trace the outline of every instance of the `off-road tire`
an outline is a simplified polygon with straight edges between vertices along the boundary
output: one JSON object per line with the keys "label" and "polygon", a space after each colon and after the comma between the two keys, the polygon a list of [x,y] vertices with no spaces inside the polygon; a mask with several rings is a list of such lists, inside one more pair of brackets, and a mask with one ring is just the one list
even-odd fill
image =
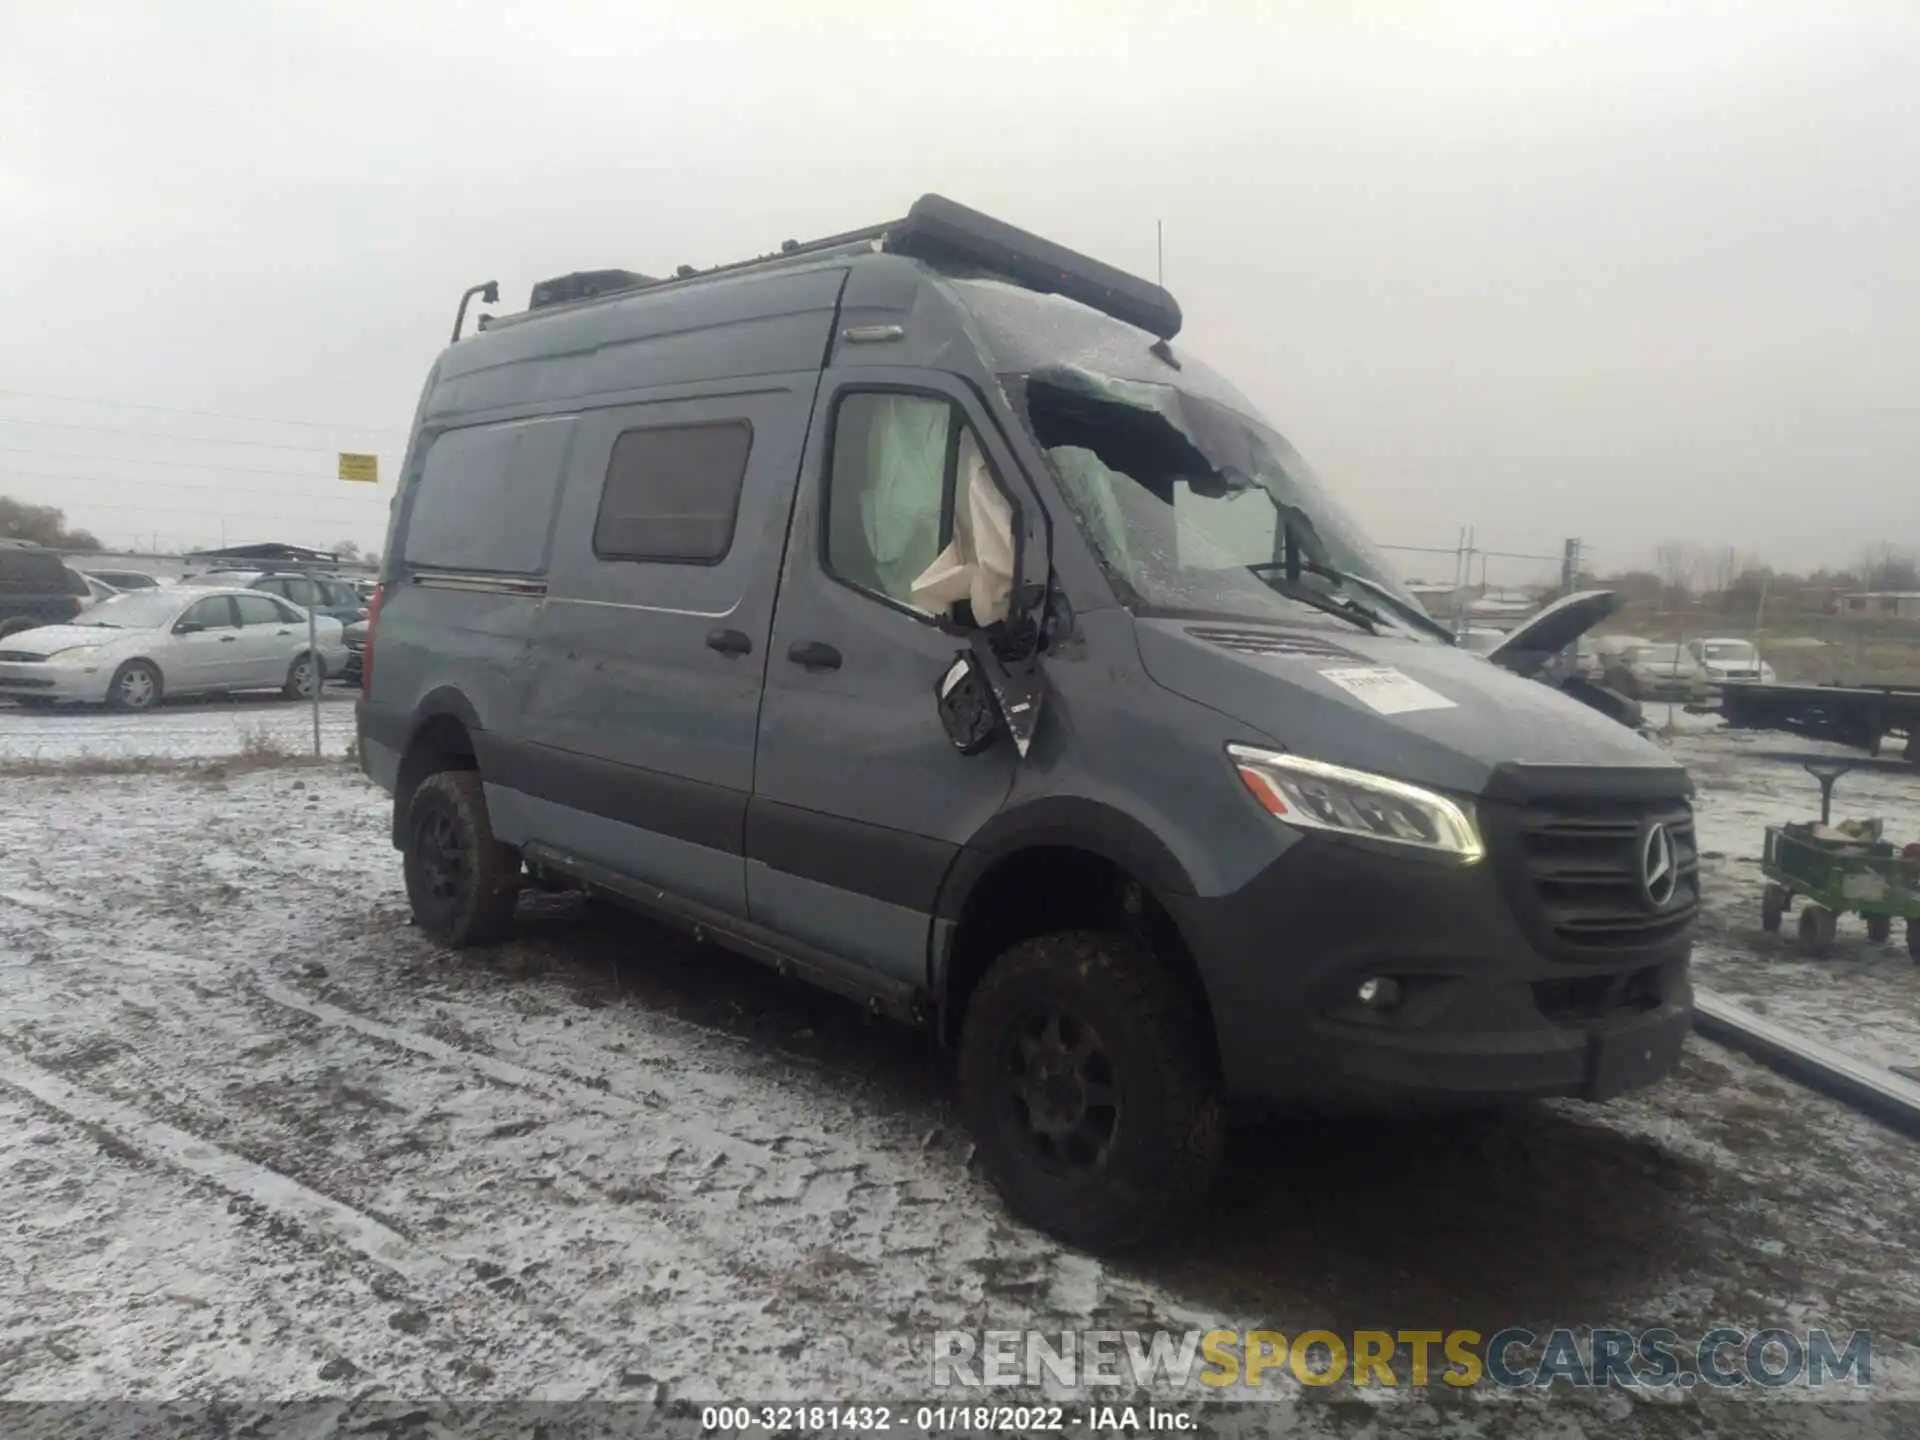
{"label": "off-road tire", "polygon": [[1869,941],[1878,944],[1883,944],[1889,941],[1892,931],[1892,917],[1888,915],[1868,915],[1866,919],[1866,930]]}
{"label": "off-road tire", "polygon": [[322,668],[315,657],[309,652],[296,657],[291,663],[282,688],[283,695],[290,700],[310,700],[312,694],[299,683],[303,669],[310,669],[314,677],[313,685],[323,685]]}
{"label": "off-road tire", "polygon": [[434,772],[419,783],[408,800],[404,825],[403,867],[407,891],[417,926],[432,940],[452,948],[472,946],[498,938],[510,928],[520,888],[522,866],[519,852],[494,838],[478,772],[468,770]]}
{"label": "off-road tire", "polygon": [[[163,678],[158,668],[149,661],[136,659],[125,662],[116,669],[107,687],[106,702],[110,709],[123,713],[145,713],[160,707],[164,694]],[[128,685],[129,678],[143,672],[150,680],[150,690],[129,692]],[[137,701],[133,697],[142,694],[149,696],[143,701]]]}
{"label": "off-road tire", "polygon": [[[1167,965],[1137,942],[1111,933],[1067,932],[1024,940],[999,956],[971,996],[964,1018],[959,1055],[960,1105],[987,1176],[1014,1216],[1072,1245],[1094,1252],[1122,1251],[1169,1230],[1205,1198],[1216,1174],[1226,1138],[1217,1066],[1202,1005]],[[1092,1170],[1057,1169],[1037,1148],[1020,1104],[1005,1093],[1013,1084],[1021,1033],[1036,1013],[1068,1015],[1095,1034],[1115,1099],[1111,1136]]]}
{"label": "off-road tire", "polygon": [[1763,932],[1776,933],[1781,929],[1783,917],[1788,907],[1790,897],[1785,887],[1770,882],[1763,891],[1761,921]]}

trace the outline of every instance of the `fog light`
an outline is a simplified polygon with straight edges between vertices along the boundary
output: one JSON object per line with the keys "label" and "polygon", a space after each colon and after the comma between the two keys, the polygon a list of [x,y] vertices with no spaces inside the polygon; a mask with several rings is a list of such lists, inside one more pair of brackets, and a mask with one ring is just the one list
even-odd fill
{"label": "fog light", "polygon": [[1357,990],[1357,999],[1362,1006],[1373,1009],[1387,1009],[1397,1005],[1401,997],[1401,988],[1397,982],[1389,978],[1379,977],[1369,977],[1361,982]]}

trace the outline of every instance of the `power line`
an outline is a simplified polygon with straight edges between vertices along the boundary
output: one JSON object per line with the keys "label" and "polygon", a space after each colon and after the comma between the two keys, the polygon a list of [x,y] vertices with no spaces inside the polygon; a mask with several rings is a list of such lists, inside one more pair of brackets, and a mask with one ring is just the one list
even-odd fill
{"label": "power line", "polygon": [[254,440],[180,434],[42,420],[0,415],[0,424],[20,425],[174,441],[183,443],[293,451],[297,453],[323,455],[329,452],[327,448],[306,444],[298,445]]}
{"label": "power line", "polygon": [[91,399],[4,388],[0,388],[0,396],[7,396],[112,408],[135,409],[160,413],[230,420],[247,423],[294,426],[355,432],[401,435],[408,432],[398,427],[393,427],[286,419],[241,415],[228,412],[171,407],[135,402]]}
{"label": "power line", "polygon": [[[373,500],[385,502],[387,498],[376,493],[362,494],[310,495],[286,491],[262,492],[255,490],[235,490],[235,487],[204,483],[164,481],[164,489],[169,493],[180,490],[213,491],[228,494],[251,495],[298,500],[304,503],[357,504]],[[94,483],[138,486],[142,482],[128,477],[0,470],[0,481],[17,480]]]}
{"label": "power line", "polygon": [[[0,445],[0,452],[14,453],[57,458],[73,458],[106,463],[160,466],[170,468],[183,468],[207,472],[260,475],[307,480],[332,480],[338,478],[323,472],[241,467],[205,462],[88,454],[81,452],[68,452],[31,447]],[[125,483],[142,483],[139,477],[126,477]]]}

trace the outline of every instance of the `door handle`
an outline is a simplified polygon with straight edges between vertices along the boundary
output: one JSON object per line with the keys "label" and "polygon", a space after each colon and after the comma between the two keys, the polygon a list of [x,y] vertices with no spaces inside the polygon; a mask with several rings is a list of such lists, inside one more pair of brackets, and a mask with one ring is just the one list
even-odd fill
{"label": "door handle", "polygon": [[740,631],[731,629],[717,629],[708,632],[705,643],[710,648],[724,655],[733,656],[745,655],[751,652],[752,644],[749,636]]}
{"label": "door handle", "polygon": [[841,666],[842,657],[839,651],[831,645],[816,641],[795,642],[787,652],[787,659],[803,666],[808,672],[837,670]]}

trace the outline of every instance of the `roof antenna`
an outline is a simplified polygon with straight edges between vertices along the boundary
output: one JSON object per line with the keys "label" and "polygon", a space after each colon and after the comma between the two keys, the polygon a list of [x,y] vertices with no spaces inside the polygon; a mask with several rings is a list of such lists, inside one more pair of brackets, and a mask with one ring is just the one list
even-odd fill
{"label": "roof antenna", "polygon": [[1163,223],[1160,219],[1156,219],[1156,284],[1164,289],[1164,234]]}

